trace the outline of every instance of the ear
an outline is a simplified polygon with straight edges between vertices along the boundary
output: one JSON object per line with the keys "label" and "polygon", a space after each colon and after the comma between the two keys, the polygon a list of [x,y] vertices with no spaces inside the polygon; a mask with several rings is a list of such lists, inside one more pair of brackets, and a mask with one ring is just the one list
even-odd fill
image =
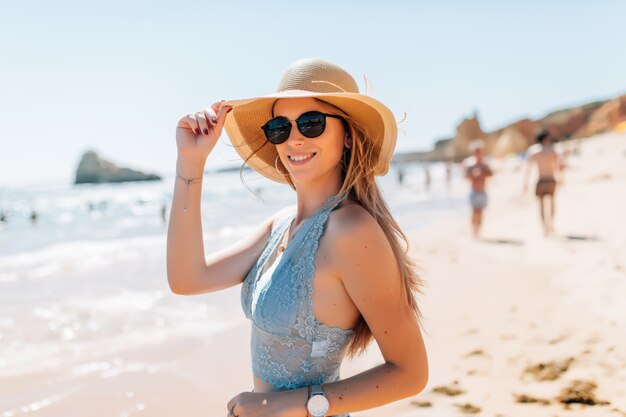
{"label": "ear", "polygon": [[344,146],[349,149],[352,147],[352,142],[351,138],[349,134],[346,134],[344,142]]}

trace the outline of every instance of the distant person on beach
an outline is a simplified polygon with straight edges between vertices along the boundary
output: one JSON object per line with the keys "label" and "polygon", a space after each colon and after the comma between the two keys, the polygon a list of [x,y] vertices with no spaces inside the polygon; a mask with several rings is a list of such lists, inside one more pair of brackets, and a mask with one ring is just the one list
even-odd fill
{"label": "distant person on beach", "polygon": [[447,161],[445,164],[445,175],[446,185],[449,187],[451,185],[452,177],[452,172],[453,164],[451,161]]}
{"label": "distant person on beach", "polygon": [[405,173],[404,168],[402,165],[398,165],[397,176],[399,185],[403,184],[404,177]]}
{"label": "distant person on beach", "polygon": [[470,143],[470,152],[473,154],[464,161],[465,174],[465,178],[469,180],[471,188],[469,199],[472,210],[471,222],[474,239],[479,236],[483,220],[483,212],[487,205],[486,180],[494,174],[484,159],[484,154],[483,143],[477,140]]}
{"label": "distant person on beach", "polygon": [[168,223],[167,222],[167,206],[164,202],[161,208],[161,217],[164,224]]}
{"label": "distant person on beach", "polygon": [[[276,93],[261,97],[217,102],[210,107],[181,117],[175,130],[178,153],[175,184],[167,238],[167,276],[173,293],[189,295],[213,292],[242,284],[241,303],[246,317],[251,320],[253,391],[242,391],[225,404],[229,417],[322,416],[349,416],[349,412],[374,408],[422,392],[428,380],[428,361],[420,326],[421,314],[415,296],[423,285],[406,250],[408,241],[390,212],[374,177],[387,174],[397,137],[396,119],[390,109],[372,97],[360,94],[353,76],[334,64],[320,59],[303,59],[292,64],[283,75]],[[264,220],[250,235],[205,257],[201,212],[201,192],[205,162],[224,129],[242,159],[263,176],[294,189],[298,205],[287,207]],[[357,356],[375,339],[386,362],[349,378],[341,379],[339,372],[344,356]]]}
{"label": "distant person on beach", "polygon": [[[537,196],[540,210],[540,215],[544,234],[548,235],[554,232],[554,224],[555,206],[554,199],[557,183],[557,173],[561,173],[561,163],[559,155],[554,148],[549,132],[543,129],[536,137],[536,143],[529,148],[527,152],[527,157],[523,188],[525,193],[527,191],[530,172],[533,166],[537,166],[538,178],[535,189],[535,195]],[[546,210],[545,205],[547,199],[549,203],[549,210]]]}
{"label": "distant person on beach", "polygon": [[31,223],[34,225],[36,225],[38,219],[38,215],[36,211],[34,210],[32,210],[30,216]]}
{"label": "distant person on beach", "polygon": [[426,191],[430,191],[431,187],[432,179],[429,165],[428,166],[428,163],[424,164],[424,186]]}

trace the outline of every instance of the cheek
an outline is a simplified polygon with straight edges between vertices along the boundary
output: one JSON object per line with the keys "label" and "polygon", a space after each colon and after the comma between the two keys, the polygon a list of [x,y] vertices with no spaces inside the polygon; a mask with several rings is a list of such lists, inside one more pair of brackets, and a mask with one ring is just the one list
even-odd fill
{"label": "cheek", "polygon": [[336,135],[329,138],[324,148],[327,155],[327,158],[331,159],[335,162],[339,162],[343,156],[344,148],[344,139],[342,135]]}
{"label": "cheek", "polygon": [[280,145],[274,145],[279,156],[282,161],[287,161],[287,155],[284,143]]}

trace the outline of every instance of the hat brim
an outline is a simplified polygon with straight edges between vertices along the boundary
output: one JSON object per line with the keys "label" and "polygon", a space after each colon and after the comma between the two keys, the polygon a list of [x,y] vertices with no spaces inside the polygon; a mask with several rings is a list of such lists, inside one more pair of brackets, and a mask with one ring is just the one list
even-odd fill
{"label": "hat brim", "polygon": [[277,151],[275,146],[267,141],[261,126],[273,117],[272,108],[277,99],[292,98],[317,98],[339,108],[358,124],[366,133],[366,139],[372,142],[375,151],[373,155],[377,160],[375,165],[374,174],[379,176],[387,174],[397,139],[397,127],[395,118],[391,110],[374,98],[356,93],[323,93],[298,90],[290,90],[259,97],[236,100],[230,100],[223,103],[224,106],[230,106],[234,109],[227,115],[225,123],[225,130],[236,151],[249,166],[264,176],[272,180],[283,183],[287,182],[283,174],[277,171],[276,166]]}

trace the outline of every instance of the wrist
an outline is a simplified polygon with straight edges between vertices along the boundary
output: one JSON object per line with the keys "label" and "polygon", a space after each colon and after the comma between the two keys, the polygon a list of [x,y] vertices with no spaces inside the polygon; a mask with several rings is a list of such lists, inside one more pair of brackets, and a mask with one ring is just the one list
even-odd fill
{"label": "wrist", "polygon": [[308,416],[306,405],[308,400],[308,391],[307,387],[286,391],[284,391],[287,408],[286,409],[286,415],[292,416],[296,415],[304,417]]}
{"label": "wrist", "polygon": [[176,165],[176,175],[189,179],[194,178],[202,177],[204,173],[205,161],[179,158]]}

